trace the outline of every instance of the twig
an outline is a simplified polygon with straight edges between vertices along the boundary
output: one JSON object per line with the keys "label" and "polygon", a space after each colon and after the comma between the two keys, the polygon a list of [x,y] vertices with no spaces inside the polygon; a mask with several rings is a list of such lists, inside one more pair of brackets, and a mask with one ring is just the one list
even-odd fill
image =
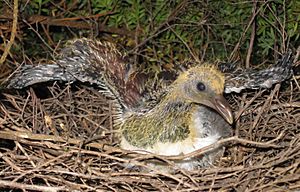
{"label": "twig", "polygon": [[278,92],[279,88],[280,88],[280,84],[277,84],[274,89],[269,96],[265,102],[263,106],[259,112],[253,123],[253,124],[249,131],[252,132],[252,131],[256,126],[257,125],[259,120],[260,120],[261,116],[265,110],[265,109],[270,107],[272,100],[276,92]]}
{"label": "twig", "polygon": [[235,115],[235,119],[239,119],[240,117],[244,112],[254,101],[256,99],[260,96],[261,96],[261,94],[265,91],[261,91],[257,92],[248,102],[247,100],[245,106],[243,106],[241,110],[240,108],[239,110]]}
{"label": "twig", "polygon": [[10,40],[6,46],[5,47],[4,53],[3,54],[0,59],[0,65],[4,63],[12,45],[14,42],[15,37],[17,32],[18,14],[18,0],[14,0],[13,15],[12,31],[11,32]]}
{"label": "twig", "polygon": [[35,185],[23,184],[21,183],[8,181],[4,180],[0,180],[0,186],[4,188],[5,187],[15,188],[25,190],[26,188],[26,190],[43,191],[55,192],[59,191],[66,190],[66,188],[65,186],[55,187],[48,187],[39,185]]}
{"label": "twig", "polygon": [[94,28],[97,26],[98,26],[97,30],[108,33],[113,33],[127,36],[132,37],[134,37],[134,33],[125,28],[123,28],[109,27],[103,24],[100,24],[94,25],[86,21],[75,21],[79,18],[71,18],[57,19],[50,17],[46,16],[34,15],[35,16],[31,16],[28,20],[30,23],[30,24],[25,20],[23,21],[29,25],[31,25],[31,23],[41,23],[42,24],[54,26],[66,26],[74,28],[85,29],[89,29]]}
{"label": "twig", "polygon": [[[249,47],[247,52],[246,61],[246,68],[249,68],[250,66],[251,52],[252,54],[253,47],[256,31],[256,25],[255,20],[253,20],[252,25],[251,35],[250,40]],[[252,11],[254,19],[256,17],[256,13],[254,12],[256,12],[257,4],[256,0],[253,1],[253,6]]]}
{"label": "twig", "polygon": [[189,46],[180,36],[181,35],[177,34],[175,30],[171,27],[170,26],[167,22],[167,26],[171,28],[169,29],[179,38],[182,43],[184,43],[184,44],[192,56],[194,60],[199,62],[199,60]]}
{"label": "twig", "polygon": [[22,169],[16,165],[4,154],[0,152],[0,158],[2,159],[9,165],[14,169],[18,171],[22,171]]}
{"label": "twig", "polygon": [[[236,51],[237,51],[241,43],[241,42],[245,36],[247,31],[253,22],[256,16],[260,11],[264,5],[263,5],[254,13],[256,14],[252,14],[252,16],[248,24],[243,31],[243,33],[240,38],[238,42],[235,46],[231,54],[230,55],[230,59],[228,60],[232,60]],[[266,4],[265,2],[264,4]]]}
{"label": "twig", "polygon": [[[40,141],[45,141],[60,142],[64,142],[75,145],[79,145],[82,140],[78,139],[71,139],[73,138],[64,139],[61,137],[52,135],[40,134],[35,134],[28,131],[29,132],[21,131],[0,131],[0,138],[3,139],[7,139],[22,142],[21,139],[26,139]],[[117,152],[119,148],[111,147],[110,146],[103,143],[96,142],[98,143],[92,142],[94,143],[89,143],[85,146],[92,147],[99,149],[112,150],[112,149]]]}
{"label": "twig", "polygon": [[[264,143],[265,142],[257,142],[245,139],[239,138],[236,136],[231,137],[223,139],[220,140],[212,144],[205,147],[183,155],[174,155],[170,156],[160,155],[148,154],[150,155],[143,156],[140,158],[138,159],[149,159],[155,157],[160,158],[158,159],[177,160],[182,160],[182,159],[198,157],[211,151],[216,149],[216,148],[221,146],[225,144],[230,142],[243,144],[246,145],[248,144],[251,145],[261,148],[280,148],[282,147],[274,144],[272,144],[272,143],[282,137],[282,134],[279,135],[279,136],[272,140]],[[142,151],[136,151],[134,152],[143,153],[148,153],[150,152]]]}

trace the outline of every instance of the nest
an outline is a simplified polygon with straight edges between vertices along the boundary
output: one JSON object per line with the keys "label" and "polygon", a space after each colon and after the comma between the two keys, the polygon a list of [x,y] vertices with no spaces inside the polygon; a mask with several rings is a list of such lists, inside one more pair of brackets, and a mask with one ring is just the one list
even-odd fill
{"label": "nest", "polygon": [[[126,166],[129,163],[145,168],[145,162],[152,160],[163,161],[171,166],[174,159],[160,156],[138,154],[122,150],[117,145],[117,141],[112,123],[112,104],[95,89],[84,85],[64,85],[56,83],[46,85],[40,85],[25,90],[2,93],[0,106],[1,120],[0,138],[1,136],[0,150],[1,160],[0,185],[11,188],[38,191],[149,191],[214,191],[218,190],[227,191],[294,191],[300,188],[300,133],[299,129],[300,111],[300,88],[296,78],[284,86],[277,85],[270,91],[247,91],[241,94],[231,95],[228,98],[235,112],[236,122],[233,137],[220,140],[217,144],[227,146],[223,157],[210,167],[193,171],[177,170],[173,173],[160,172],[159,170],[145,171]],[[196,154],[200,156],[215,146],[210,146]]]}

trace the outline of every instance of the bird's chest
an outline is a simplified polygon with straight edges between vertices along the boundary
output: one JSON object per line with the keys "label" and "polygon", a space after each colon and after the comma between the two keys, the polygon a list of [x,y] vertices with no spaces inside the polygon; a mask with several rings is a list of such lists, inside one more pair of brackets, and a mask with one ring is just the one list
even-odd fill
{"label": "bird's chest", "polygon": [[191,116],[191,121],[190,130],[192,130],[196,133],[195,136],[196,137],[200,138],[204,138],[212,136],[217,135],[221,137],[227,136],[231,134],[231,127],[222,116],[212,109],[204,106],[197,106],[194,111],[194,112]]}
{"label": "bird's chest", "polygon": [[217,141],[221,137],[229,135],[230,131],[230,126],[218,113],[211,109],[204,106],[197,105],[189,112],[188,121],[188,127],[189,133],[187,137],[181,140],[177,140],[176,142],[160,142],[156,145],[148,149],[158,154],[167,155],[173,155],[186,154],[205,147],[212,144]]}

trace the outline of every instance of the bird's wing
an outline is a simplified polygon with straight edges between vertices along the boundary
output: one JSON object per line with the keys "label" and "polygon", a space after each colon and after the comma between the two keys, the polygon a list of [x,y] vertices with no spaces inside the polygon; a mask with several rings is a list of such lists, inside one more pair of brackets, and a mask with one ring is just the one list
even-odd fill
{"label": "bird's wing", "polygon": [[22,66],[19,70],[15,71],[11,77],[8,81],[6,87],[10,89],[13,88],[17,89],[21,89],[35,84],[40,83],[52,81],[59,81],[72,82],[76,80],[71,74],[67,73],[65,73],[64,69],[59,66],[56,64],[42,64],[44,65],[39,65],[35,66],[31,65],[26,65]]}
{"label": "bird's wing", "polygon": [[292,69],[292,52],[287,52],[289,53],[284,54],[282,58],[273,66],[270,68],[262,70],[252,70],[254,69],[241,70],[231,73],[225,73],[225,93],[229,93],[234,92],[238,93],[245,89],[252,89],[269,88],[274,84],[282,82],[287,79],[290,78],[293,72]]}
{"label": "bird's wing", "polygon": [[57,60],[52,64],[39,65],[35,66],[25,65],[8,80],[7,88],[13,88],[20,89],[35,84],[50,81],[75,81],[86,82],[97,85],[106,96],[116,99],[122,108],[129,108],[137,104],[142,96],[141,86],[143,79],[141,75],[134,71],[129,71],[126,59],[117,49],[112,43],[83,38],[68,42],[65,48],[63,48]]}
{"label": "bird's wing", "polygon": [[82,38],[74,41],[70,41],[61,53],[61,58],[56,62],[61,66],[69,73],[73,75],[78,80],[81,82],[87,82],[92,84],[96,84],[100,89],[101,87],[103,93],[112,98],[118,100],[119,104],[124,108],[130,108],[135,106],[139,101],[142,96],[141,91],[143,79],[142,75],[137,71],[129,69],[128,58],[118,51],[114,44],[103,41],[97,41],[90,39]]}

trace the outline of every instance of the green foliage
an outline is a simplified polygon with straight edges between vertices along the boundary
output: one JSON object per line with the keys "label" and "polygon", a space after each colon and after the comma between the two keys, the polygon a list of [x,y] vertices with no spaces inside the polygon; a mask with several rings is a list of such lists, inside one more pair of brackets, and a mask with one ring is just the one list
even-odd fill
{"label": "green foliage", "polygon": [[[187,4],[185,9],[177,13],[177,18],[169,22],[169,26],[173,24],[172,30],[166,30],[155,38],[155,48],[153,48],[153,43],[149,42],[146,50],[151,51],[156,48],[164,52],[163,57],[172,55],[174,60],[184,57],[188,54],[187,50],[182,41],[186,42],[198,55],[201,54],[201,48],[208,44],[208,50],[207,55],[211,59],[215,54],[217,58],[226,59],[229,55],[237,43],[241,40],[239,49],[242,54],[246,52],[249,47],[250,37],[252,28],[250,22],[253,16],[253,2],[249,1],[247,2],[239,0],[240,1],[211,1],[207,3],[195,1]],[[297,42],[299,39],[299,8],[299,1],[295,0],[287,1],[276,0],[267,2],[258,2],[255,9],[256,13],[254,21],[256,25],[256,32],[254,49],[262,56],[266,56],[270,54],[276,46],[281,47],[289,39]],[[114,2],[105,0],[106,1],[95,0],[93,6],[95,4],[94,13],[100,13],[109,10],[114,11],[114,15],[110,16],[107,22],[109,26],[125,26],[132,30],[140,27],[143,31],[139,39],[141,39],[151,36],[153,31],[164,22],[166,22],[181,1],[164,1],[160,0],[154,1],[141,1],[137,0],[117,1]],[[165,49],[165,45],[172,45],[172,50]],[[203,25],[199,24],[204,21]],[[161,30],[165,29],[165,25]]]}
{"label": "green foliage", "polygon": [[31,10],[30,12],[31,14],[35,12],[39,15],[43,14],[48,15],[50,14],[50,10],[46,8],[45,4],[46,5],[48,4],[50,0],[34,0],[30,1],[30,9],[27,10]]}
{"label": "green foliage", "polygon": [[[280,49],[288,47],[287,43],[294,47],[299,46],[300,1],[296,0],[285,0],[257,1],[256,8],[256,13],[253,20],[253,10],[254,5],[253,1],[245,1],[241,0],[233,1],[228,0],[224,1],[190,1],[172,0],[148,0],[144,1],[140,0],[84,0],[74,1],[68,0],[60,4],[54,5],[52,0],[31,0],[26,7],[26,12],[32,15],[36,14],[65,17],[86,16],[98,14],[102,14],[110,12],[110,14],[99,18],[97,22],[103,23],[109,27],[125,28],[133,31],[137,31],[139,35],[137,43],[142,42],[149,37],[149,39],[143,46],[139,48],[141,55],[146,55],[145,58],[149,63],[171,63],[179,61],[191,56],[186,44],[193,52],[201,58],[205,51],[205,61],[219,59],[226,60],[234,49],[239,42],[238,50],[241,56],[246,55],[249,45],[252,29],[250,21],[254,20],[256,28],[253,49],[256,57],[264,57],[269,56],[273,51],[275,47]],[[62,37],[56,35],[58,40]]]}
{"label": "green foliage", "polygon": [[265,4],[261,6],[261,10],[259,15],[257,19],[258,30],[257,31],[257,38],[258,46],[261,50],[261,54],[265,55],[269,54],[272,49],[276,46],[280,47],[280,44],[285,44],[289,38],[295,41],[299,40],[299,26],[300,18],[299,14],[300,8],[300,2],[296,0],[292,0],[287,5],[285,1],[276,1]]}

